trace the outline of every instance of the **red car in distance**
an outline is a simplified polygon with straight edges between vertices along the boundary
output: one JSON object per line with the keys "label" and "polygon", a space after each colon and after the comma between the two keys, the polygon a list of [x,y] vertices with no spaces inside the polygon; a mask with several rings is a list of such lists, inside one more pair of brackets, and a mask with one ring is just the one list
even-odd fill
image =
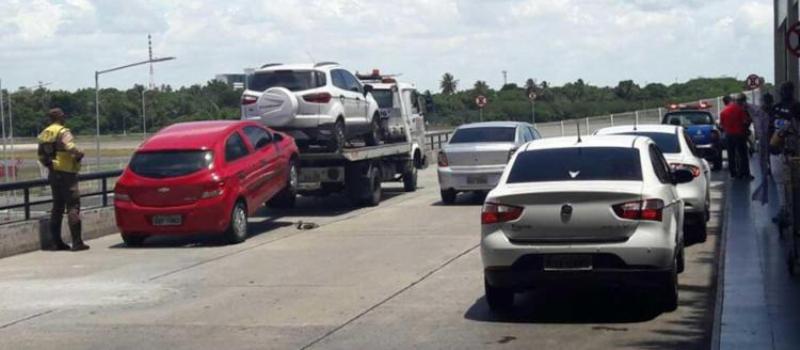
{"label": "red car in distance", "polygon": [[140,246],[147,237],[155,235],[196,234],[221,233],[231,243],[241,243],[247,236],[247,218],[266,202],[272,206],[289,207],[294,205],[298,175],[297,160],[298,151],[293,138],[285,134],[273,131],[256,122],[244,121],[205,121],[175,124],[162,130],[144,142],[135,153],[116,184],[114,199],[116,221],[123,240],[129,246]]}

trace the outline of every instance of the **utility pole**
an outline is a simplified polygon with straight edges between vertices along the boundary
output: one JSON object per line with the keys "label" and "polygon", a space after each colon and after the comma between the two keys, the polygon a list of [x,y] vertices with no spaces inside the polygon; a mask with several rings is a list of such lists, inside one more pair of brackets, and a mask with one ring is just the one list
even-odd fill
{"label": "utility pole", "polygon": [[2,134],[2,151],[3,173],[5,182],[8,182],[8,166],[6,148],[5,118],[4,95],[2,87],[2,82],[0,79],[0,131]]}
{"label": "utility pole", "polygon": [[506,86],[508,84],[507,81],[507,71],[505,70],[502,71],[503,76],[503,80],[504,82],[503,86]]}

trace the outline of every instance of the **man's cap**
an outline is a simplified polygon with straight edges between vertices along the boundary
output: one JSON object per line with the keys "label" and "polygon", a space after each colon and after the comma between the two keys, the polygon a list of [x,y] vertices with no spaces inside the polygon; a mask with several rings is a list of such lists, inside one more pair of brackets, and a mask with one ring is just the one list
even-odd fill
{"label": "man's cap", "polygon": [[62,109],[58,108],[53,108],[49,110],[48,115],[49,117],[53,119],[66,116]]}

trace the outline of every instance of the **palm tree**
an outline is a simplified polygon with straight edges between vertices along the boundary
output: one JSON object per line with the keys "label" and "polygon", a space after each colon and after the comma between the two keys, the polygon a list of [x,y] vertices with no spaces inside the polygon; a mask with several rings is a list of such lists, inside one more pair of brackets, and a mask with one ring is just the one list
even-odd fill
{"label": "palm tree", "polygon": [[442,94],[447,95],[451,95],[455,93],[457,89],[458,80],[455,79],[453,75],[449,73],[445,73],[442,78],[440,83],[440,87],[442,91]]}
{"label": "palm tree", "polygon": [[479,80],[475,82],[473,89],[477,94],[481,95],[485,95],[489,91],[489,87],[487,83],[484,81]]}
{"label": "palm tree", "polygon": [[527,92],[535,91],[537,87],[536,81],[530,78],[526,80],[525,87]]}

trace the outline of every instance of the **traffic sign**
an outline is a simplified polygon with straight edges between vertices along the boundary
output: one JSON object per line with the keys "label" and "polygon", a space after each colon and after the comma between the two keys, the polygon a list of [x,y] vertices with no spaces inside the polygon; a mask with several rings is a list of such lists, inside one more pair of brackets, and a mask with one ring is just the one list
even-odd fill
{"label": "traffic sign", "polygon": [[755,74],[750,74],[746,79],[746,86],[748,90],[754,90],[759,88],[763,85],[764,79],[761,77]]}
{"label": "traffic sign", "polygon": [[787,50],[797,57],[800,57],[800,21],[792,26],[787,31],[785,35],[785,45]]}
{"label": "traffic sign", "polygon": [[480,95],[475,98],[475,102],[478,107],[481,108],[485,107],[488,103],[488,101],[486,97],[482,95]]}
{"label": "traffic sign", "polygon": [[530,91],[528,94],[528,97],[530,101],[534,101],[537,97],[537,95],[534,91]]}

